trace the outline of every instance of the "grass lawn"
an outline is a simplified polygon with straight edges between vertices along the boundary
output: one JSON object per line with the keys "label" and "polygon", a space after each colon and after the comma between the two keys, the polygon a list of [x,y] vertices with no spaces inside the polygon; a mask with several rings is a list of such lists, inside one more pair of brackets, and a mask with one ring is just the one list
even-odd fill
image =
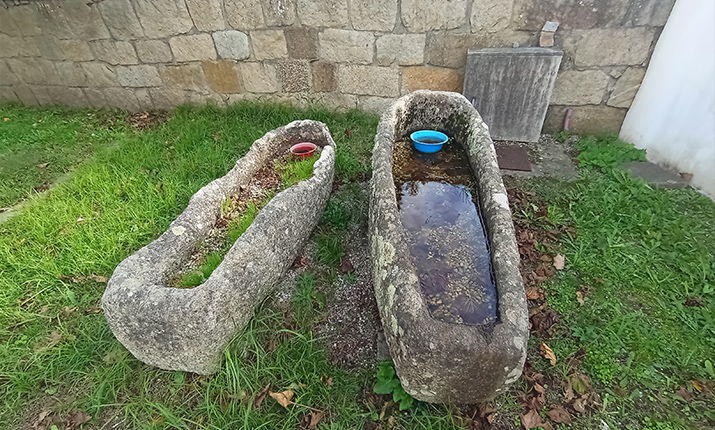
{"label": "grass lawn", "polygon": [[118,113],[78,110],[70,111],[54,108],[39,110],[27,108],[0,106],[0,208],[11,206],[35,192],[45,190],[47,186],[66,175],[69,171],[96,151],[113,143],[112,132],[106,126],[112,122]]}
{"label": "grass lawn", "polygon": [[[360,185],[370,178],[370,158],[378,117],[356,111],[301,110],[274,105],[241,103],[225,109],[182,107],[155,129],[139,131],[131,127],[121,112],[0,106],[0,207],[12,205],[66,174],[67,178],[45,194],[29,199],[18,214],[0,225],[0,428],[11,428],[234,429],[435,429],[520,428],[536,414],[548,428],[599,429],[605,421],[611,428],[656,430],[708,428],[715,424],[713,390],[715,351],[715,203],[692,190],[657,191],[611,167],[621,157],[636,157],[631,151],[618,152],[616,141],[584,141],[580,178],[570,184],[548,180],[511,181],[508,185],[525,197],[515,208],[515,222],[539,237],[552,233],[553,240],[532,243],[536,253],[549,258],[565,255],[565,267],[533,282],[532,319],[550,311],[547,325],[542,318],[532,332],[526,376],[488,405],[440,406],[416,402],[404,412],[385,395],[373,394],[377,366],[349,367],[338,365],[318,329],[335,301],[335,286],[357,282],[354,277],[340,266],[355,232],[364,231],[366,196]],[[98,305],[107,279],[119,262],[163,232],[201,186],[226,173],[255,140],[273,128],[304,117],[328,124],[337,144],[336,188],[307,250],[315,262],[301,271],[288,310],[267,302],[227,350],[221,371],[209,377],[151,368],[134,359],[112,335]],[[265,393],[292,390],[294,404],[285,408]],[[553,366],[541,355],[542,344],[549,345],[557,359]],[[556,406],[563,408],[571,424],[555,414]]]}

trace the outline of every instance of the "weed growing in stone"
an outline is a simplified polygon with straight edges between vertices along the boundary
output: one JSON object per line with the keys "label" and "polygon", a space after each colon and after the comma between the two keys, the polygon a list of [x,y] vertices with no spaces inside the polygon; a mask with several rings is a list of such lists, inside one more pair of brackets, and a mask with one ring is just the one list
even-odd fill
{"label": "weed growing in stone", "polygon": [[351,214],[349,208],[344,203],[337,199],[330,199],[327,203],[324,211],[322,215],[321,224],[326,226],[335,231],[344,231],[349,228],[351,220]]}
{"label": "weed growing in stone", "polygon": [[241,214],[238,220],[232,220],[228,227],[228,237],[233,244],[248,228],[251,225],[259,211],[259,207],[255,203],[251,202],[247,206],[246,210]]}
{"label": "weed growing in stone", "polygon": [[374,392],[378,394],[392,394],[393,401],[398,404],[401,411],[408,409],[413,405],[414,400],[412,396],[406,393],[399,380],[394,369],[394,364],[390,361],[378,364],[376,375],[377,381],[373,388]]}
{"label": "weed growing in stone", "polygon": [[296,277],[296,288],[293,294],[292,301],[294,305],[294,309],[299,323],[303,326],[309,325],[314,317],[316,312],[324,308],[326,300],[325,294],[317,290],[316,285],[316,276],[312,273],[302,273]]}
{"label": "weed growing in stone", "polygon": [[184,287],[195,287],[206,281],[223,260],[223,255],[219,252],[214,252],[207,255],[204,263],[199,266],[197,270],[185,274],[182,278],[181,285]]}
{"label": "weed growing in stone", "polygon": [[313,173],[313,168],[315,163],[319,158],[319,154],[314,154],[313,156],[303,159],[301,159],[291,156],[286,160],[280,160],[275,163],[275,168],[280,174],[283,188],[287,188],[303,180],[310,178]]}
{"label": "weed growing in stone", "polygon": [[320,262],[329,266],[334,266],[339,264],[344,254],[341,241],[338,236],[330,234],[321,234],[316,237],[317,252],[317,256]]}

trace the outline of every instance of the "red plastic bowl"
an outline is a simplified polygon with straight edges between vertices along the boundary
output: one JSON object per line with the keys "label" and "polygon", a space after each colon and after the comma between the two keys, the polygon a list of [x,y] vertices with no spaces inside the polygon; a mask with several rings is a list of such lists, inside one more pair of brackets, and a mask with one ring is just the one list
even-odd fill
{"label": "red plastic bowl", "polygon": [[307,158],[313,155],[318,146],[310,142],[303,142],[292,146],[290,149],[290,152],[301,159]]}

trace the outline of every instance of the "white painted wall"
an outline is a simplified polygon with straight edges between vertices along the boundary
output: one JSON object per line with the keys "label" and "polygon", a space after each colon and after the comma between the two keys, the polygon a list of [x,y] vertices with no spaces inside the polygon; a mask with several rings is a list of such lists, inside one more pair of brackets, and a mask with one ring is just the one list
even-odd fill
{"label": "white painted wall", "polygon": [[693,174],[692,184],[715,197],[715,0],[677,0],[657,45],[643,82],[626,117],[620,133],[620,139],[647,150],[647,157],[651,161],[679,171]]}

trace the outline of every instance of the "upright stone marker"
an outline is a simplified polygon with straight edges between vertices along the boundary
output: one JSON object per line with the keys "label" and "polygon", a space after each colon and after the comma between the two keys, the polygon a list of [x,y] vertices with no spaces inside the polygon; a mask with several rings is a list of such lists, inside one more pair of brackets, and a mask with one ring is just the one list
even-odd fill
{"label": "upright stone marker", "polygon": [[472,103],[488,126],[492,138],[496,140],[506,140],[532,142],[538,141],[555,81],[563,54],[562,50],[547,48],[530,48],[494,48],[472,49],[468,51],[463,94]]}

